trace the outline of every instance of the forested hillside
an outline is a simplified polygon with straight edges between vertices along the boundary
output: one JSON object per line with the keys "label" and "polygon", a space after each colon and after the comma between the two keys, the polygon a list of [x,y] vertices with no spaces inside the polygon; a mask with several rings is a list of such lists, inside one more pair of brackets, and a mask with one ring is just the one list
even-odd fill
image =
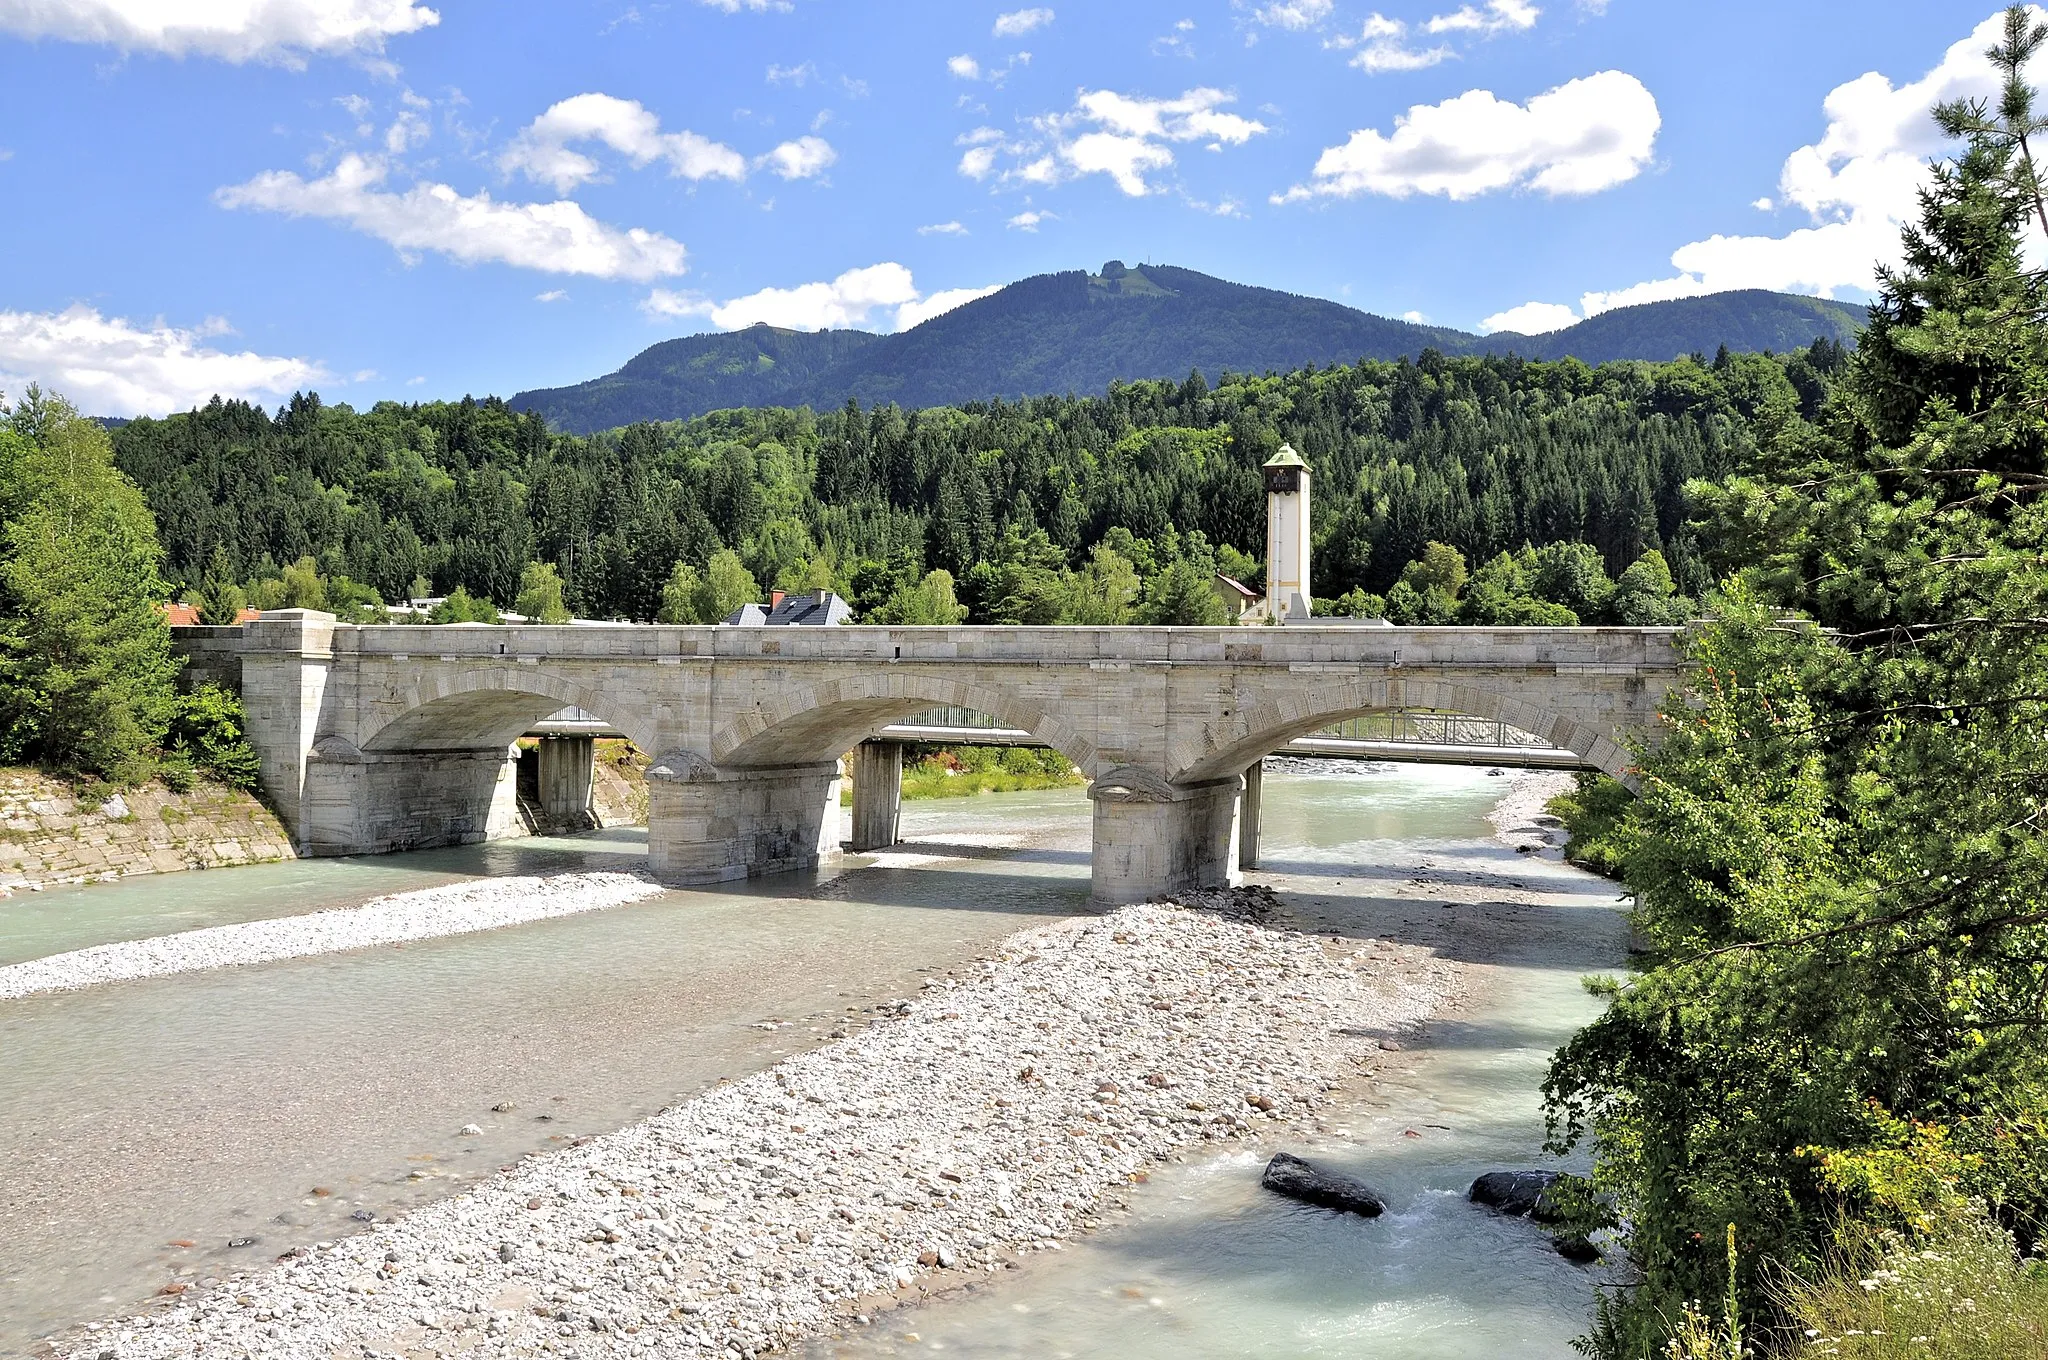
{"label": "forested hillside", "polygon": [[1309,365],[1418,358],[1428,348],[1453,357],[1492,354],[1601,363],[1622,359],[1667,361],[1690,353],[1792,351],[1821,338],[1850,344],[1864,317],[1859,306],[1753,290],[1616,309],[1554,333],[1478,335],[1379,317],[1330,301],[1237,284],[1165,264],[1129,267],[1112,260],[1098,275],[1077,271],[1031,277],[893,336],[842,331],[808,334],[757,326],[741,332],[679,338],[648,348],[614,374],[570,387],[519,393],[510,402],[514,409],[540,411],[555,429],[585,433],[639,421],[685,418],[728,407],[770,405],[837,408],[850,399],[916,408],[1045,395],[1101,394],[1115,381],[1183,378],[1193,371],[1216,383],[1229,374],[1283,372]]}
{"label": "forested hillside", "polygon": [[[1464,602],[1465,572],[1525,546],[1588,544],[1593,551],[1545,590],[1529,584],[1534,562],[1487,580],[1512,595],[1545,597],[1591,622],[1603,616],[1605,582],[1658,549],[1682,592],[1708,584],[1696,545],[1684,527],[1686,480],[1719,476],[1750,451],[1749,417],[1769,405],[1815,410],[1844,351],[1824,341],[1796,356],[1603,365],[1441,357],[1234,379],[1212,390],[1200,380],[1122,384],[1106,395],[932,409],[749,410],[581,437],[551,434],[540,418],[493,401],[352,410],[303,395],[274,415],[233,402],[113,431],[120,466],[144,488],[163,527],[170,576],[188,592],[211,582],[252,590],[299,560],[388,601],[457,589],[509,607],[536,563],[559,575],[567,607],[584,616],[653,619],[675,574],[741,566],[762,586],[834,585],[870,618],[892,617],[889,599],[935,570],[946,573],[977,621],[1130,620],[1154,579],[1215,564],[1256,576],[1265,529],[1258,465],[1287,440],[1315,469],[1317,594],[1352,595],[1346,609],[1450,620]],[[1466,563],[1443,580],[1413,578],[1414,601],[1397,584],[1432,541],[1456,550]],[[1112,608],[1075,603],[1076,582],[1103,571],[1136,578]]]}

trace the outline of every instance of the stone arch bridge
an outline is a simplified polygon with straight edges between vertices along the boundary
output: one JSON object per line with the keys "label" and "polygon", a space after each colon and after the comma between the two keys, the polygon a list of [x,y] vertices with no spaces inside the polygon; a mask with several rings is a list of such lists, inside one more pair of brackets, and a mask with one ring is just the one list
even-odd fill
{"label": "stone arch bridge", "polygon": [[1103,901],[1142,900],[1162,891],[1230,882],[1239,864],[1239,835],[1255,836],[1256,788],[1246,795],[1246,770],[1293,738],[1385,708],[1433,708],[1506,721],[1619,776],[1627,768],[1626,733],[1648,728],[1679,672],[1673,629],[1292,627],[1284,628],[760,628],[612,626],[350,626],[313,611],[276,611],[240,627],[175,630],[193,671],[241,691],[266,790],[305,854],[352,854],[486,839],[516,832],[513,743],[539,720],[572,705],[612,725],[650,755],[650,868],[665,881],[691,885],[809,867],[839,850],[838,759],[888,724],[933,707],[974,708],[1065,753],[1091,780],[1094,894]]}

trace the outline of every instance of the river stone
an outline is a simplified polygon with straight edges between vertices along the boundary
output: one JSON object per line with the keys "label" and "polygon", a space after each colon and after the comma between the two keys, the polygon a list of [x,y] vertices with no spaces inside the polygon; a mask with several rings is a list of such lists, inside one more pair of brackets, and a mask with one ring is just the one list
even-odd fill
{"label": "river stone", "polygon": [[1559,1255],[1576,1264],[1586,1265],[1598,1262],[1603,1257],[1600,1249],[1584,1236],[1561,1236],[1553,1239],[1554,1246]]}
{"label": "river stone", "polygon": [[1379,1193],[1363,1181],[1346,1175],[1321,1169],[1302,1159],[1281,1152],[1270,1160],[1261,1179],[1262,1187],[1302,1202],[1376,1218],[1384,1211],[1385,1205]]}
{"label": "river stone", "polygon": [[1549,1188],[1559,1179],[1559,1173],[1550,1171],[1498,1171],[1483,1174],[1472,1183],[1468,1196],[1471,1201],[1510,1216],[1528,1216],[1538,1222],[1554,1222],[1559,1218],[1548,1196]]}

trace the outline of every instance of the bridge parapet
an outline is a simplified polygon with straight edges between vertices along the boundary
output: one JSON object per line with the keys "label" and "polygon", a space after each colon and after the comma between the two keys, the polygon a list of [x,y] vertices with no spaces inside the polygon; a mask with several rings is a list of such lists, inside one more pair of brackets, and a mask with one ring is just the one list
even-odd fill
{"label": "bridge parapet", "polygon": [[1673,629],[1411,628],[763,628],[604,626],[350,626],[310,611],[278,611],[238,629],[176,629],[180,644],[213,675],[236,666],[267,788],[307,853],[352,853],[508,835],[517,825],[510,746],[537,721],[570,706],[596,716],[656,758],[649,837],[654,871],[675,881],[709,881],[807,866],[834,852],[839,840],[834,761],[889,724],[937,707],[972,708],[1062,751],[1094,781],[1096,895],[1114,901],[1224,880],[1234,871],[1233,830],[1243,771],[1290,740],[1362,714],[1408,707],[1448,710],[1512,724],[1618,775],[1628,767],[1627,734],[1647,729],[1680,667]]}

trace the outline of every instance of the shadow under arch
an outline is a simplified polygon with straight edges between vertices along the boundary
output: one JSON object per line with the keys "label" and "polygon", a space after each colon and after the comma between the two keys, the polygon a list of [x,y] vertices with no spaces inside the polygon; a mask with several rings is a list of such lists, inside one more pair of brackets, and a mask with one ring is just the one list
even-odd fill
{"label": "shadow under arch", "polygon": [[795,765],[833,760],[885,726],[934,707],[972,708],[1016,729],[1028,731],[1093,777],[1098,763],[1097,745],[1064,721],[1023,697],[997,688],[937,678],[890,673],[879,675],[858,675],[790,689],[760,703],[727,722],[713,735],[710,754],[715,765],[738,767]]}
{"label": "shadow under arch", "polygon": [[1609,775],[1625,781],[1635,757],[1607,731],[1519,699],[1465,684],[1402,676],[1397,700],[1391,697],[1385,679],[1352,681],[1314,686],[1288,694],[1284,700],[1268,698],[1237,716],[1227,729],[1210,731],[1204,748],[1169,776],[1177,784],[1232,777],[1287,743],[1352,718],[1393,709],[1431,709],[1504,722],[1576,754]]}
{"label": "shadow under arch", "polygon": [[366,752],[475,750],[509,746],[536,723],[567,707],[579,708],[612,725],[644,752],[656,751],[653,732],[640,730],[640,723],[601,693],[532,666],[490,666],[430,673],[420,683],[400,691],[401,712],[365,737],[360,748]]}

